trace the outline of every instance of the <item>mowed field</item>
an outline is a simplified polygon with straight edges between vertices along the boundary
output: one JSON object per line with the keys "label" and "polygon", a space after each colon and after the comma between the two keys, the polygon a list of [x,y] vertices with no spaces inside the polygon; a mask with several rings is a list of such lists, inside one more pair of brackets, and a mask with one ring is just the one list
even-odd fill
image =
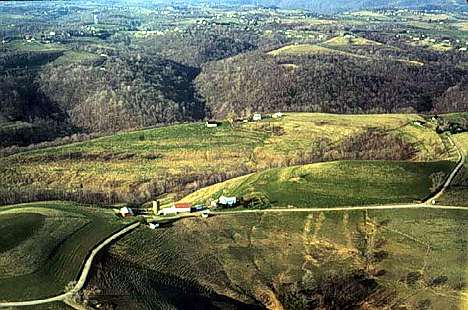
{"label": "mowed field", "polygon": [[253,198],[257,198],[267,203],[268,206],[281,208],[294,207],[306,208],[313,207],[354,206],[393,203],[409,203],[423,199],[429,196],[437,187],[433,188],[431,175],[439,173],[449,174],[455,163],[450,161],[428,162],[429,163],[413,162],[365,161],[340,161],[285,168],[278,168],[234,179],[202,189],[184,198],[183,201],[204,204],[211,200],[219,199],[220,195],[242,197],[246,200]]}
{"label": "mowed field", "polygon": [[[181,220],[164,229],[153,231],[143,227],[117,242],[94,270],[90,286],[103,290],[94,297],[104,304],[108,302],[127,307],[137,304],[148,309],[163,305],[167,307],[180,305],[181,299],[174,298],[174,292],[190,286],[187,292],[206,296],[220,294],[241,302],[252,307],[264,307],[292,309],[310,309],[312,302],[307,304],[307,300],[329,302],[350,306],[366,302],[373,309],[403,306],[407,309],[421,309],[421,305],[429,305],[431,309],[460,309],[468,297],[465,291],[468,283],[466,246],[468,233],[468,213],[461,211],[416,210],[363,211],[303,213],[281,213],[218,215],[205,219],[194,218]],[[340,288],[341,283],[352,284],[346,276],[367,268],[372,275],[372,279],[352,288]],[[370,258],[367,265],[361,244],[363,227],[367,227],[368,240],[373,240]],[[328,295],[335,287],[341,291],[352,290],[353,294]]]}
{"label": "mowed field", "polygon": [[143,200],[156,196],[178,186],[180,192],[192,192],[203,186],[264,169],[287,166],[307,162],[310,154],[315,152],[317,144],[324,144],[332,150],[339,147],[343,141],[371,129],[378,130],[401,137],[418,150],[411,160],[420,161],[445,160],[453,156],[431,126],[417,126],[412,122],[423,119],[416,115],[341,115],[298,113],[288,113],[282,120],[267,120],[257,123],[238,124],[234,127],[224,123],[220,128],[206,128],[203,123],[185,124],[118,134],[85,142],[21,153],[0,159],[1,195],[14,191],[42,190],[47,189],[70,191],[78,189],[94,192],[118,193],[123,200],[129,200],[125,195],[136,196]]}
{"label": "mowed field", "polygon": [[112,211],[87,207],[82,207],[72,203],[50,202],[18,205],[0,207],[0,301],[15,301],[50,297],[64,292],[66,285],[77,278],[85,258],[92,248],[115,231],[123,227],[124,223],[115,216]]}

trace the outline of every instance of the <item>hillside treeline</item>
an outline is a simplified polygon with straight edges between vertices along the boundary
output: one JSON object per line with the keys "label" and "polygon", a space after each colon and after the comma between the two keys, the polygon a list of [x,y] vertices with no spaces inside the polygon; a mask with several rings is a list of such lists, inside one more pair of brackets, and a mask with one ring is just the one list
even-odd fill
{"label": "hillside treeline", "polygon": [[152,126],[160,124],[201,119],[205,114],[204,103],[197,98],[192,82],[200,70],[157,57],[146,57],[138,54],[113,56],[99,62],[51,63],[44,65],[52,57],[56,58],[57,54],[41,53],[40,57],[33,54],[18,54],[16,58],[11,54],[0,56],[0,64],[10,69],[0,72],[0,146],[25,145],[53,139],[57,137],[78,132],[113,132],[124,129]]}
{"label": "hillside treeline", "polygon": [[[316,54],[301,56],[287,56],[275,57],[261,53],[253,53],[206,64],[197,79],[197,88],[215,117],[223,117],[232,111],[242,117],[255,111],[271,112],[276,111],[297,111],[343,113],[426,112],[443,106],[452,111],[466,109],[466,101],[461,93],[454,89],[454,85],[466,85],[468,80],[466,71],[450,63],[431,62],[421,65],[400,61],[344,56],[339,54],[331,55]],[[450,96],[450,103],[446,103],[446,96]]]}
{"label": "hillside treeline", "polygon": [[196,97],[192,82],[198,73],[197,69],[155,57],[146,57],[139,55],[128,57],[114,57],[107,60],[100,66],[85,64],[48,65],[40,74],[40,88],[54,102],[68,113],[71,121],[74,125],[89,132],[111,132],[123,129],[152,126],[162,123],[168,123],[185,120],[196,120],[204,117],[204,105]]}
{"label": "hillside treeline", "polygon": [[284,37],[280,35],[270,37],[266,37],[251,28],[238,26],[218,24],[213,24],[208,26],[192,26],[182,32],[171,32],[165,35],[143,40],[137,43],[142,46],[147,54],[158,54],[166,58],[182,63],[198,67],[208,62],[227,58],[244,53],[259,49],[270,48],[287,41]]}

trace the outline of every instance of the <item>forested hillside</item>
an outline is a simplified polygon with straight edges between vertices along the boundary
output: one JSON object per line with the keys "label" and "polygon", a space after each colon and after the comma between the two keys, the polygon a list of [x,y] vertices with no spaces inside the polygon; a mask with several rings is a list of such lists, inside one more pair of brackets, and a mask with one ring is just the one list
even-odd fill
{"label": "forested hillside", "polygon": [[466,98],[467,72],[442,57],[436,60],[423,57],[417,57],[424,62],[418,63],[377,56],[368,57],[352,54],[328,52],[324,53],[319,50],[310,53],[267,55],[263,53],[253,53],[208,64],[203,69],[197,80],[197,87],[216,117],[223,117],[232,112],[244,116],[256,111],[268,112],[277,111],[295,111],[349,113],[380,113],[413,112],[426,113],[434,110],[442,112],[451,111],[464,111],[468,108]]}
{"label": "forested hillside", "polygon": [[[115,0],[110,7],[103,2],[91,5],[73,1],[52,2],[0,4],[0,147],[24,146],[76,134],[101,134],[136,128],[213,118],[222,120],[231,112],[240,117],[251,116],[254,112],[299,111],[346,113],[391,113],[398,112],[441,113],[467,110],[468,34],[465,15],[462,11],[418,10],[380,10],[320,16],[312,11],[284,10],[262,7],[173,6],[137,1],[132,7]],[[349,5],[341,1],[307,1],[309,6],[317,5],[326,8],[338,5],[345,9]],[[288,1],[277,1],[275,5],[288,6]],[[368,5],[359,0],[356,5]],[[232,2],[236,5],[251,2]]]}

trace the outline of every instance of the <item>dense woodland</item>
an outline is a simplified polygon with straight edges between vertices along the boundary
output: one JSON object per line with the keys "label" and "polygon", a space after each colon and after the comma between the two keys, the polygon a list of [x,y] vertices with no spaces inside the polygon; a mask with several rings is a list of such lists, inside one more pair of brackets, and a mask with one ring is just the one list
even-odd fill
{"label": "dense woodland", "polygon": [[201,94],[206,100],[214,115],[222,117],[231,111],[243,115],[258,111],[298,111],[342,113],[429,112],[435,109],[439,111],[463,111],[467,109],[466,92],[462,91],[468,83],[467,72],[458,68],[450,63],[433,62],[423,66],[419,66],[402,62],[357,58],[338,55],[311,55],[299,57],[273,57],[265,54],[254,53],[209,64],[203,68],[202,74],[197,78],[197,85]]}

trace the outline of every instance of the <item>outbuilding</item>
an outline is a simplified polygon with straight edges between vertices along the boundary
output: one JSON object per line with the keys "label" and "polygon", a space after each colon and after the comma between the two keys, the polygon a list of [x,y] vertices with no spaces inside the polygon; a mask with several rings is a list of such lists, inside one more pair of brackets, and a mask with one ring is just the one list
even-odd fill
{"label": "outbuilding", "polygon": [[262,119],[262,115],[259,113],[255,113],[253,116],[253,121],[261,121]]}
{"label": "outbuilding", "polygon": [[214,121],[206,121],[206,127],[209,128],[217,128],[220,124],[218,122]]}
{"label": "outbuilding", "polygon": [[174,203],[172,207],[168,208],[161,209],[158,213],[158,215],[178,214],[183,213],[191,213],[192,211],[192,204],[190,203]]}

